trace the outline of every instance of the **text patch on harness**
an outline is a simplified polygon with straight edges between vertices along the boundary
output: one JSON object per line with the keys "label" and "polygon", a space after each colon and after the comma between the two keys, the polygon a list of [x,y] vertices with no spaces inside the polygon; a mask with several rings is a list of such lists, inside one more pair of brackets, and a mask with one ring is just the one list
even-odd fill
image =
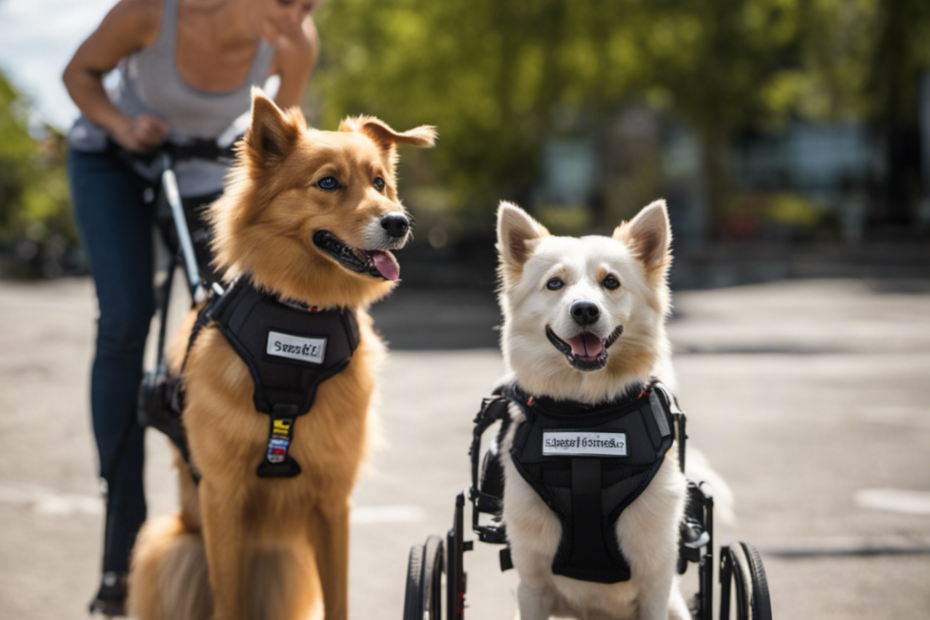
{"label": "text patch on harness", "polygon": [[585,431],[544,431],[543,436],[543,444],[542,455],[547,456],[597,456],[620,457],[628,456],[626,433],[589,432]]}
{"label": "text patch on harness", "polygon": [[311,338],[292,335],[269,330],[267,343],[266,354],[311,363],[322,364],[325,358],[327,338]]}

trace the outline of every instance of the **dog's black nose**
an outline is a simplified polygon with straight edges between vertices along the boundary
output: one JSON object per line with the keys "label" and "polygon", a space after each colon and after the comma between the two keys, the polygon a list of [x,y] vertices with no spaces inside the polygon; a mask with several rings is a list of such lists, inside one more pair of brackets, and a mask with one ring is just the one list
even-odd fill
{"label": "dog's black nose", "polygon": [[571,315],[575,322],[582,326],[588,325],[597,321],[599,316],[599,308],[595,303],[588,301],[578,301],[572,304],[570,311]]}
{"label": "dog's black nose", "polygon": [[410,227],[410,222],[406,216],[399,214],[389,214],[381,219],[381,225],[391,237],[399,238],[405,236]]}

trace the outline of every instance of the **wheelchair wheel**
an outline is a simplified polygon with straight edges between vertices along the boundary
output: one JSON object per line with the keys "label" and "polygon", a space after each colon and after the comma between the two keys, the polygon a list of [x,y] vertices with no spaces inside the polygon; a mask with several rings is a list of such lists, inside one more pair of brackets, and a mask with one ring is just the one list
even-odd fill
{"label": "wheelchair wheel", "polygon": [[424,544],[418,544],[411,547],[408,563],[404,610],[404,620],[441,620],[442,612],[442,591],[443,545],[439,536],[430,536]]}
{"label": "wheelchair wheel", "polygon": [[721,548],[721,559],[720,580],[721,584],[720,611],[720,620],[728,620],[731,600],[731,580],[735,585],[736,620],[772,620],[771,603],[766,576],[760,555],[754,546],[742,542],[733,547],[725,546]]}

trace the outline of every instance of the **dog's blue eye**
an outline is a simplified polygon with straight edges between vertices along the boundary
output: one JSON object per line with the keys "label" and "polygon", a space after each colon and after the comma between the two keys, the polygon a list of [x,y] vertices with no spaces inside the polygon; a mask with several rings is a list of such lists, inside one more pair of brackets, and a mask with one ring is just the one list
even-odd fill
{"label": "dog's blue eye", "polygon": [[547,289],[555,291],[561,289],[564,285],[564,281],[559,278],[553,278],[548,281],[546,285]]}
{"label": "dog's blue eye", "polygon": [[316,186],[323,190],[332,191],[340,188],[341,186],[336,178],[332,176],[327,176],[317,182]]}
{"label": "dog's blue eye", "polygon": [[615,277],[611,275],[607,275],[602,282],[602,285],[609,290],[615,290],[619,288],[620,284],[619,280]]}
{"label": "dog's blue eye", "polygon": [[376,177],[373,182],[373,185],[377,191],[382,192],[384,191],[386,184],[382,177]]}

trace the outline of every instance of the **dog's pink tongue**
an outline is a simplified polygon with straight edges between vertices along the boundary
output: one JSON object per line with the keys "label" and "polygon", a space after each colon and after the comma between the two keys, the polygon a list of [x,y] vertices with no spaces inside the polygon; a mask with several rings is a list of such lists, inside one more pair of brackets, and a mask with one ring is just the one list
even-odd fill
{"label": "dog's pink tongue", "polygon": [[565,340],[572,347],[572,354],[576,356],[589,357],[596,357],[602,352],[603,348],[601,339],[590,333],[583,333]]}
{"label": "dog's pink tongue", "polygon": [[399,264],[393,254],[389,251],[384,251],[376,250],[371,252],[373,265],[382,276],[388,280],[395,280],[399,277],[400,269]]}

